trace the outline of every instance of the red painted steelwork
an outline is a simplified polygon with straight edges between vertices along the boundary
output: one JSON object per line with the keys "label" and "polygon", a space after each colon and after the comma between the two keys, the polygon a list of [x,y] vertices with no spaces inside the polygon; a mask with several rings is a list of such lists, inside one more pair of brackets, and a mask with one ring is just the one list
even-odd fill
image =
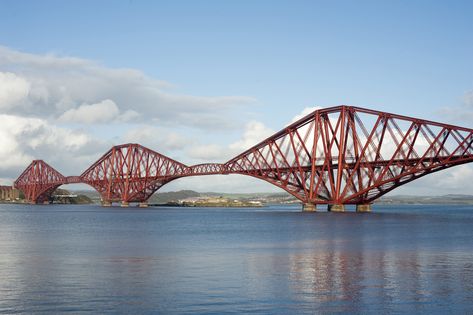
{"label": "red painted steelwork", "polygon": [[109,202],[115,201],[130,202],[144,202],[157,190],[163,185],[189,172],[189,168],[185,165],[138,144],[126,144],[114,147],[110,150],[81,175],[82,181],[94,187],[101,195],[103,200]]}
{"label": "red painted steelwork", "polygon": [[368,203],[399,186],[431,173],[457,165],[473,161],[473,130],[404,116],[348,106],[340,106],[318,110],[294,123],[226,163],[228,172],[248,175],[260,178],[284,189],[305,203],[324,204],[363,204]]}
{"label": "red painted steelwork", "polygon": [[48,202],[53,191],[57,189],[61,185],[65,183],[65,177],[45,162],[41,160],[34,160],[25,170],[14,183],[14,187],[21,190],[25,194],[25,199],[34,204]]}
{"label": "red painted steelwork", "polygon": [[204,164],[200,164],[191,166],[190,168],[190,172],[187,176],[200,175],[205,175],[224,174],[228,174],[226,167],[224,164],[214,163],[206,163]]}
{"label": "red painted steelwork", "polygon": [[71,184],[82,183],[82,178],[79,176],[67,176],[65,179],[65,184]]}
{"label": "red painted steelwork", "polygon": [[431,173],[457,165],[473,161],[473,129],[466,128],[350,106],[339,106],[317,110],[223,164],[211,163],[188,166],[137,144],[128,144],[116,146],[111,149],[79,177],[64,177],[42,161],[34,161],[16,181],[15,186],[24,191],[28,200],[38,202],[42,200],[62,183],[82,182],[93,186],[101,194],[103,201],[144,202],[163,185],[177,178],[189,176],[219,174],[242,174],[262,179],[287,191],[303,202],[317,204],[366,204],[399,186]]}

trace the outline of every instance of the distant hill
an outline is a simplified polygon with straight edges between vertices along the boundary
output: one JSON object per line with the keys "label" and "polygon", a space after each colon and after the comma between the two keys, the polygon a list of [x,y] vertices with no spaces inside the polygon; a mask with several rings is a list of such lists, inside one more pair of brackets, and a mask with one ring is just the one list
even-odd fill
{"label": "distant hill", "polygon": [[155,204],[166,203],[181,200],[188,198],[196,197],[200,197],[201,195],[200,193],[190,190],[180,190],[182,191],[170,192],[158,192],[156,193],[150,198],[149,203]]}
{"label": "distant hill", "polygon": [[[182,190],[171,192],[157,192],[150,198],[149,203],[154,204],[162,204],[190,198],[201,197],[221,197],[236,200],[246,201],[251,200],[257,200],[266,203],[274,204],[289,203],[298,203],[299,201],[289,194],[284,192],[278,193],[229,193],[207,192],[201,193],[191,190]],[[426,196],[404,195],[384,196],[375,201],[375,203],[382,204],[473,204],[473,195],[453,194],[449,194],[441,196]],[[86,196],[96,203],[100,203],[100,195],[95,191],[89,191],[81,190],[74,193]]]}
{"label": "distant hill", "polygon": [[[164,192],[157,192],[147,201],[151,204],[163,204],[173,202],[175,202],[189,198],[204,197],[221,197],[233,200],[239,200],[243,201],[256,200],[266,203],[271,203],[275,204],[282,203],[296,203],[299,201],[291,195],[285,192],[279,193],[227,193],[207,192],[201,193],[191,190],[180,190],[182,191]],[[75,191],[75,193],[86,196],[96,203],[100,203],[100,196],[97,191],[87,190],[81,190],[79,191]]]}
{"label": "distant hill", "polygon": [[[67,190],[63,189],[56,189],[53,194],[53,197],[54,203],[67,204],[91,204],[95,202],[92,199],[87,196],[83,194],[79,194],[75,192],[71,192]],[[75,196],[73,197],[66,197],[68,196]]]}
{"label": "distant hill", "polygon": [[473,204],[473,195],[451,194],[440,196],[418,196],[408,195],[386,196],[382,197],[377,200],[376,203],[383,204]]}
{"label": "distant hill", "polygon": [[[149,199],[149,203],[156,204],[166,203],[180,200],[193,197],[200,197],[201,195],[200,193],[190,190],[180,190],[182,191],[170,192],[157,192]],[[77,195],[78,194],[84,195],[91,199],[96,203],[100,203],[101,199],[99,193],[94,190],[84,191],[86,190],[76,191]]]}

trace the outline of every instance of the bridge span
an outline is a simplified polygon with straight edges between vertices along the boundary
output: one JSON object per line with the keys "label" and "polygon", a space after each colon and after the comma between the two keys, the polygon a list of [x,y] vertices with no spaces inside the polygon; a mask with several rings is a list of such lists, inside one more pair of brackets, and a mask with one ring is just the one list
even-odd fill
{"label": "bridge span", "polygon": [[189,166],[138,144],[125,144],[114,146],[79,176],[64,176],[41,159],[33,161],[17,179],[13,185],[22,191],[28,201],[35,204],[47,202],[53,191],[63,184],[74,183],[85,183],[95,188],[100,193],[104,206],[119,201],[125,207],[131,202],[138,202],[143,206],[153,193],[166,184],[178,178],[203,175],[224,174],[238,174],[251,176],[266,181],[283,189],[301,201],[305,211],[315,211],[318,205],[328,205],[329,211],[344,211],[346,204],[354,204],[360,212],[371,210],[371,203],[381,196],[398,187],[428,174],[473,161],[473,129],[351,106],[337,106],[318,110],[304,117],[224,163],[209,163]]}

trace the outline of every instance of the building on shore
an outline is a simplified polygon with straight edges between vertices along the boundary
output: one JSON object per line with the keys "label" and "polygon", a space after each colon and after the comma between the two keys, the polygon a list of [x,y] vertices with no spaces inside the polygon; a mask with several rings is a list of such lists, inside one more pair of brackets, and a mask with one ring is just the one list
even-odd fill
{"label": "building on shore", "polygon": [[19,200],[20,195],[19,190],[14,188],[11,186],[0,186],[0,201],[14,201]]}

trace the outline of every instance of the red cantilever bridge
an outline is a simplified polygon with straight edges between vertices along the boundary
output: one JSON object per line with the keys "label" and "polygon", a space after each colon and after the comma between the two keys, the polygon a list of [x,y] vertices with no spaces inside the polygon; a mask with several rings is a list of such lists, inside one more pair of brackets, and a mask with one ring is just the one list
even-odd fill
{"label": "red cantilever bridge", "polygon": [[344,211],[344,204],[356,204],[359,211],[368,211],[373,200],[402,185],[428,174],[473,161],[473,129],[461,127],[351,106],[339,106],[315,111],[280,131],[225,163],[213,163],[188,166],[138,144],[126,144],[113,147],[79,176],[64,176],[42,160],[34,160],[14,183],[15,187],[23,191],[27,200],[34,204],[48,201],[53,191],[61,185],[71,183],[84,183],[93,187],[99,192],[104,203],[121,202],[125,206],[130,202],[145,203],[159,188],[175,179],[189,176],[219,174],[239,174],[252,176],[264,180],[285,190],[303,202],[305,210],[315,210],[317,204],[326,204],[331,211]]}

